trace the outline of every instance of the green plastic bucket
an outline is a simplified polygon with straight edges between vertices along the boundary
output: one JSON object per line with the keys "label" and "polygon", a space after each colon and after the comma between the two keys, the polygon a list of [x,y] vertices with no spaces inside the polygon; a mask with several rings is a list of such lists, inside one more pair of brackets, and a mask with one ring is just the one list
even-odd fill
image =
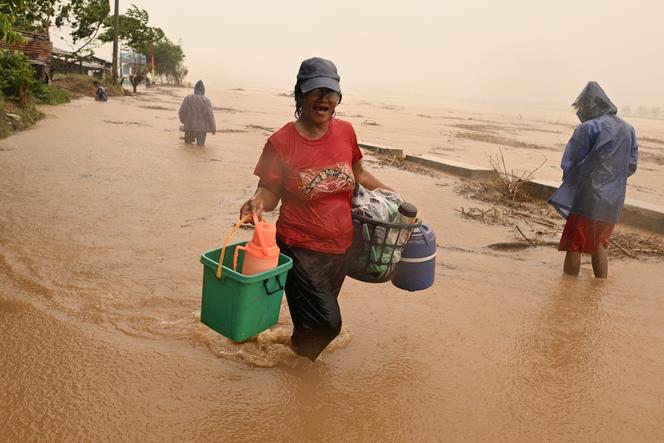
{"label": "green plastic bucket", "polygon": [[[280,253],[277,267],[261,273],[252,275],[244,275],[233,270],[233,258],[236,247],[248,242],[238,242],[227,246],[223,261],[223,270],[220,280],[216,276],[221,248],[202,253],[200,261],[204,265],[201,312],[201,322],[222,335],[236,342],[242,342],[275,325],[278,321],[285,282],[288,271],[292,266],[292,258]],[[238,257],[238,269],[241,269],[244,254],[241,250]]]}

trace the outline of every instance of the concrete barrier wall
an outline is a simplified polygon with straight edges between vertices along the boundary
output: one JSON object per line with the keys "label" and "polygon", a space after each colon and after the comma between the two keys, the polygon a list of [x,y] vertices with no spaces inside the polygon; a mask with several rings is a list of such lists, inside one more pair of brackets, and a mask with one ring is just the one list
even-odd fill
{"label": "concrete barrier wall", "polygon": [[[449,174],[475,180],[490,180],[494,178],[496,173],[493,169],[479,167],[437,157],[426,155],[413,156],[409,155],[404,156],[402,149],[393,148],[367,143],[358,143],[361,148],[381,154],[395,155],[411,162]],[[664,234],[664,207],[653,204],[627,198],[620,217],[620,223]],[[560,183],[542,180],[531,180],[523,184],[522,188],[527,194],[539,199],[548,200],[558,187]]]}
{"label": "concrete barrier wall", "polygon": [[406,155],[406,160],[450,174],[459,176],[474,180],[492,180],[495,176],[495,171],[491,169],[472,166],[463,163],[450,160],[446,160],[442,162],[431,156],[421,155],[423,156],[414,156]]}
{"label": "concrete barrier wall", "polygon": [[359,142],[358,144],[360,148],[373,152],[380,154],[396,156],[402,158],[404,157],[403,150],[401,149],[395,148],[379,145],[374,144],[370,144]]}
{"label": "concrete barrier wall", "polygon": [[627,198],[620,218],[620,223],[636,226],[645,229],[662,234],[664,234],[664,207]]}

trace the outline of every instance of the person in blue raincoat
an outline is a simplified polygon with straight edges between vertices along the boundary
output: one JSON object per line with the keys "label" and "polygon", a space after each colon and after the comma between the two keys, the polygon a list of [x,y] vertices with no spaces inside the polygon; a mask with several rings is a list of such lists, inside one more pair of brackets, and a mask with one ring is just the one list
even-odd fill
{"label": "person in blue raincoat", "polygon": [[581,123],[575,130],[565,149],[562,160],[563,182],[549,201],[563,217],[567,219],[558,249],[566,252],[563,270],[567,274],[577,276],[580,270],[580,253],[591,254],[594,274],[598,278],[606,278],[608,274],[608,256],[607,249],[610,235],[619,218],[625,200],[627,177],[636,172],[638,156],[637,140],[634,128],[617,116],[617,109],[597,82],[589,82],[582,91],[573,104]]}

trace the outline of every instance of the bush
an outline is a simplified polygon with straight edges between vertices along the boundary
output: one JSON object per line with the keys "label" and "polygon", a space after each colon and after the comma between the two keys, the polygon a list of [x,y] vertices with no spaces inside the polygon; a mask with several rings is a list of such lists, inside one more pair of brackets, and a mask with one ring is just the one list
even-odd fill
{"label": "bush", "polygon": [[52,105],[67,103],[72,99],[69,93],[61,87],[49,85],[38,82],[33,84],[31,91],[32,95],[42,103]]}
{"label": "bush", "polygon": [[35,74],[34,70],[27,60],[24,54],[18,52],[4,51],[0,51],[0,89],[5,95],[19,97],[23,105],[27,102],[27,94],[35,82]]}

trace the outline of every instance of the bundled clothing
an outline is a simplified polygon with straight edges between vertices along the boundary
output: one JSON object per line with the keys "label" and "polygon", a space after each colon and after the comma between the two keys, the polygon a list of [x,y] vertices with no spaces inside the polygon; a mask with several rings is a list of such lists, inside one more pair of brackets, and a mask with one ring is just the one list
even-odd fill
{"label": "bundled clothing", "polygon": [[194,93],[185,97],[179,109],[179,118],[184,127],[185,139],[185,143],[192,143],[195,139],[200,146],[204,145],[205,139],[208,132],[216,134],[216,123],[211,102],[205,95],[205,88],[203,82],[199,80],[195,85],[194,89]]}
{"label": "bundled clothing", "polygon": [[287,278],[285,291],[294,327],[292,342],[297,353],[313,361],[338,334],[341,327],[341,315],[337,298],[345,278],[348,265],[348,253],[353,237],[351,205],[355,181],[352,168],[362,157],[354,130],[350,123],[333,118],[326,134],[318,140],[306,139],[299,134],[293,123],[288,123],[268,139],[254,172],[260,178],[259,186],[268,188],[281,198],[281,208],[276,226],[280,251],[293,259],[293,267]]}
{"label": "bundled clothing", "polygon": [[[549,201],[569,223],[581,223],[581,226],[566,228],[567,232],[583,232],[585,237],[592,236],[595,242],[608,243],[607,228],[594,225],[588,221],[593,221],[613,225],[618,221],[625,200],[627,177],[636,172],[638,156],[637,140],[634,128],[616,116],[618,110],[599,85],[595,82],[589,82],[573,104],[577,109],[577,114],[582,122],[575,130],[565,149],[561,164],[563,172],[563,182]],[[561,250],[572,250],[576,247],[583,249],[580,245],[564,247],[561,239]],[[570,214],[580,215],[570,220]],[[600,236],[590,232],[602,232]],[[563,241],[571,241],[564,236]]]}

